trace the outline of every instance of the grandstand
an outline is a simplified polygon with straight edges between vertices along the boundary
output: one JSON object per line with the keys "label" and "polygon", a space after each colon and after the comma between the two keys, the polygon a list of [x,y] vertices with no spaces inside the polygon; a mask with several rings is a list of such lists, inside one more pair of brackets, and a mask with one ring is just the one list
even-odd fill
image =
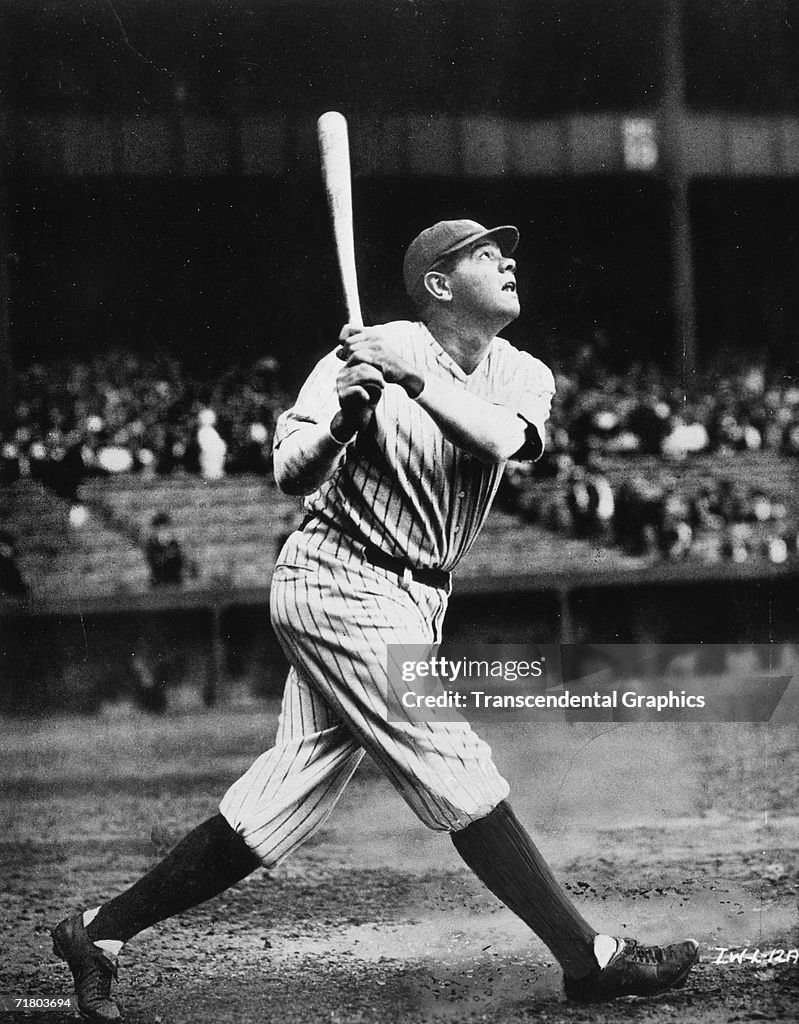
{"label": "grandstand", "polygon": [[[784,507],[782,518],[752,527],[746,559],[625,553],[612,536],[582,537],[559,515],[567,500],[568,469],[534,478],[496,510],[459,573],[452,619],[466,633],[490,604],[508,616],[491,634],[509,639],[539,627],[549,640],[589,636],[606,610],[607,634],[662,622],[665,638],[678,633],[679,608],[699,639],[789,639],[796,635],[799,419],[796,338],[799,321],[799,81],[794,30],[776,5],[731,5],[724,0],[512,0],[502,5],[353,3],[357,16],[328,0],[124,4],[120,15],[106,3],[57,0],[46,8],[8,4],[0,12],[10,58],[0,72],[0,140],[3,144],[0,238],[13,259],[0,261],[0,516],[14,538],[29,597],[0,599],[0,626],[7,637],[92,618],[107,631],[186,617],[210,642],[211,690],[224,679],[243,609],[264,621],[272,567],[280,540],[297,521],[298,505],[279,494],[270,478],[268,449],[276,413],[339,329],[342,312],[314,150],[313,125],[322,109],[344,108],[351,127],[358,259],[365,312],[372,322],[407,315],[397,273],[408,236],[437,217],[467,214],[522,228],[519,280],[526,313],[508,337],[558,367],[568,401],[553,415],[554,454],[576,459],[577,424],[590,405],[616,410],[657,392],[675,420],[691,406],[713,438],[704,450],[679,460],[599,445],[602,468],[615,495],[632,479],[677,490],[687,502],[724,481]],[[152,586],[145,548],[148,529],[158,513],[168,513],[189,567],[180,585]],[[228,447],[228,475],[202,480],[189,457],[197,416],[212,408]],[[757,443],[733,451],[716,430],[724,415]],[[129,462],[129,472],[102,472],[103,446]],[[765,380],[761,392],[748,393],[740,370],[754,367]],[[80,449],[85,473],[52,473]],[[783,560],[763,554],[764,542],[785,541]],[[748,75],[739,72],[745,42]]]}
{"label": "grandstand", "polygon": [[[283,496],[269,477],[236,476],[210,482],[186,473],[167,478],[126,475],[89,479],[79,488],[79,505],[72,505],[33,480],[23,479],[0,491],[0,524],[17,537],[20,566],[30,586],[32,603],[42,606],[76,597],[91,603],[109,598],[137,598],[180,607],[191,592],[225,594],[268,589],[272,568],[283,539],[301,520],[300,501]],[[458,572],[459,590],[488,592],[522,588],[567,590],[588,584],[724,578],[741,573],[765,578],[795,571],[796,551],[786,566],[775,566],[758,557],[745,569],[691,560],[676,566],[663,565],[655,556],[628,557],[609,539],[598,542],[554,531],[515,513],[496,508]],[[725,480],[764,492],[787,503],[792,530],[799,521],[799,463],[767,454],[753,453],[741,455],[701,456],[670,466],[650,455],[607,459],[607,473],[615,490],[633,475],[657,482],[666,471],[686,493]],[[143,545],[153,516],[168,509],[178,538],[196,569],[170,594],[153,593]],[[530,490],[545,505],[564,492],[563,481],[532,479]]]}
{"label": "grandstand", "polygon": [[178,538],[197,568],[183,583],[181,594],[172,596],[172,603],[182,604],[185,591],[268,587],[277,550],[298,519],[298,504],[282,496],[274,485],[261,478],[231,478],[210,484],[187,474],[177,479],[144,481],[131,476],[86,482],[80,489],[77,506],[59,497],[35,481],[24,479],[2,489],[0,521],[17,539],[19,565],[29,586],[33,604],[43,607],[75,598],[90,602],[151,595],[150,573],[143,545],[154,514],[169,508]]}
{"label": "grandstand", "polygon": [[4,488],[0,497],[0,517],[17,541],[19,564],[34,601],[67,600],[77,595],[102,598],[125,592],[143,591],[148,585],[148,569],[139,549],[124,535],[91,513],[80,527],[72,525],[73,506],[33,480],[22,480]]}
{"label": "grandstand", "polygon": [[[178,479],[143,481],[135,476],[90,481],[79,489],[84,511],[77,526],[70,522],[73,507],[35,482],[24,480],[4,489],[0,509],[0,522],[18,538],[20,568],[29,584],[33,603],[41,607],[78,597],[93,607],[97,601],[138,597],[182,605],[187,593],[234,591],[268,587],[275,558],[284,537],[299,522],[299,503],[281,495],[273,483],[259,478],[235,477],[211,484],[186,474]],[[594,552],[588,542],[565,538],[524,522],[513,514],[495,510],[478,543],[460,569],[459,578],[469,586],[502,587],[537,575],[550,579],[564,571],[573,576],[587,572]],[[171,596],[152,592],[143,541],[153,516],[168,507],[180,542],[198,568]],[[617,570],[641,563],[618,555],[611,561]]]}
{"label": "grandstand", "polygon": [[184,581],[185,587],[224,586],[235,588],[268,586],[274,561],[284,538],[297,524],[299,503],[282,495],[273,482],[255,477],[227,478],[210,483],[187,474],[168,481],[154,479],[142,481],[134,477],[89,482],[81,490],[80,497],[96,516],[141,547],[149,526],[156,514],[167,509],[175,527],[175,534],[197,570]]}

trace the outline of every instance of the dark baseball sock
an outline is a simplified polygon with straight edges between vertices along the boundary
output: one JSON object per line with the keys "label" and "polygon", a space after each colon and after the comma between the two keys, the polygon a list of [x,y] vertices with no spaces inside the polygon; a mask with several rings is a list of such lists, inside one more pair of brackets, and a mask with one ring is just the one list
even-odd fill
{"label": "dark baseball sock", "polygon": [[583,918],[561,888],[541,854],[507,802],[503,801],[487,816],[452,834],[453,843],[461,856],[488,888],[538,935],[558,960],[566,975],[573,977],[585,976],[598,966],[593,949],[593,942],[597,933]]}
{"label": "dark baseball sock", "polygon": [[152,925],[212,898],[248,875],[260,865],[260,860],[221,815],[217,814],[194,829],[152,869],[127,890],[102,906],[86,928],[87,935],[94,942],[101,940],[125,941]]}

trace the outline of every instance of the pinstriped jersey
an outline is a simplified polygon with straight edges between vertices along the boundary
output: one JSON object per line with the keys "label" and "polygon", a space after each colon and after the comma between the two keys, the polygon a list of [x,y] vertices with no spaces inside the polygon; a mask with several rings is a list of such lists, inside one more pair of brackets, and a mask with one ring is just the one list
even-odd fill
{"label": "pinstriped jersey", "polygon": [[[344,450],[332,475],[317,491],[305,498],[305,507],[346,534],[417,567],[452,569],[469,549],[486,519],[505,464],[485,464],[452,445],[426,411],[399,386],[388,384],[375,410],[373,419]],[[473,395],[513,411],[537,428],[542,444],[554,389],[553,374],[541,361],[498,337],[493,339],[483,359],[471,374],[465,373],[421,323],[398,321],[383,327],[401,357],[422,374],[440,376],[462,388],[464,403]],[[339,408],[335,382],[343,364],[332,352],[321,359],[302,388],[294,406],[278,418],[275,446],[306,425],[329,423]]]}

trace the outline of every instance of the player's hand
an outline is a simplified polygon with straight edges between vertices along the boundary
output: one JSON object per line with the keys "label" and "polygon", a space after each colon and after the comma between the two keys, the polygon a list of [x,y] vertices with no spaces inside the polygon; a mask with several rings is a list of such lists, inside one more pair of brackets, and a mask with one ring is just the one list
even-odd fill
{"label": "player's hand", "polygon": [[336,355],[350,366],[361,365],[371,365],[380,371],[385,382],[397,384],[405,388],[412,397],[417,397],[423,387],[423,379],[415,370],[413,366],[401,358],[392,344],[385,336],[379,327],[362,328],[345,325],[339,336],[340,347],[337,351]]}
{"label": "player's hand", "polygon": [[369,364],[344,365],[338,375],[336,384],[340,410],[334,419],[331,429],[335,437],[343,442],[347,440],[369,423],[373,417],[375,408],[383,393],[385,381],[379,369]]}

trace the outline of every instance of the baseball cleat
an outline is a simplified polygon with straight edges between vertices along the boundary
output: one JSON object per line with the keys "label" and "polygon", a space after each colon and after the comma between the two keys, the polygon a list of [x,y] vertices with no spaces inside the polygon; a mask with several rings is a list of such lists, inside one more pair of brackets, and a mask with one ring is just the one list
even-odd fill
{"label": "baseball cleat", "polygon": [[84,1018],[98,1022],[117,1022],[122,1018],[119,1008],[111,996],[111,982],[117,978],[117,967],[114,958],[93,944],[87,935],[83,923],[83,915],[80,913],[59,923],[52,931],[54,953],[68,964],[73,976],[79,1011]]}
{"label": "baseball cleat", "polygon": [[691,968],[699,959],[699,947],[696,941],[690,940],[665,946],[644,946],[629,938],[617,939],[619,946],[604,969],[597,968],[587,976],[579,978],[564,978],[564,991],[568,999],[583,1003],[598,1002],[626,996],[655,996],[670,989],[682,986]]}

